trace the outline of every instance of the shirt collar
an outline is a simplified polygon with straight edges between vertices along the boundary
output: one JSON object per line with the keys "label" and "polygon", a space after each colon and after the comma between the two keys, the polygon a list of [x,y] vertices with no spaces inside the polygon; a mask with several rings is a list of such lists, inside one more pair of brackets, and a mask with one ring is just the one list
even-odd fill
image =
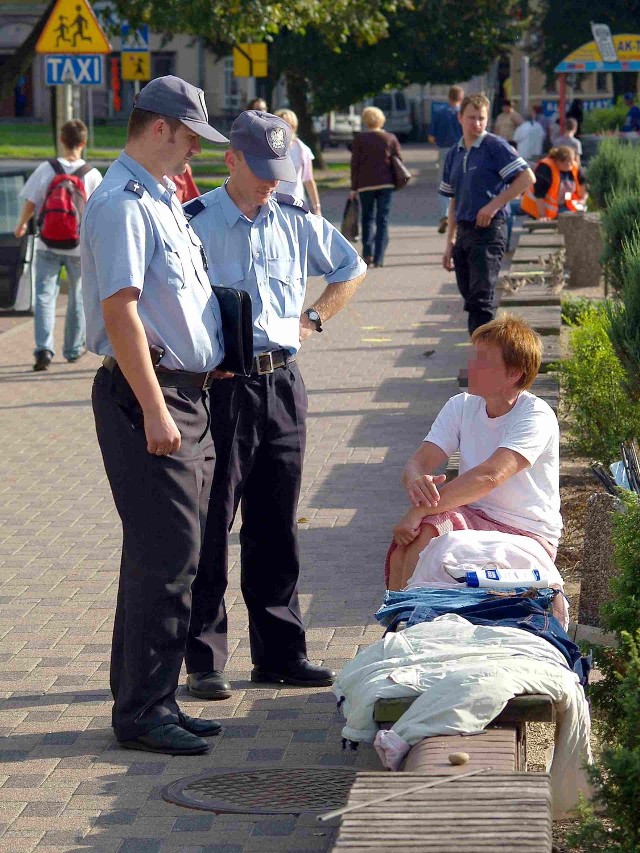
{"label": "shirt collar", "polygon": [[176,186],[166,175],[161,183],[137,161],[125,152],[123,150],[119,155],[118,159],[134,176],[146,189],[154,200],[159,200],[169,191],[170,197],[176,190]]}
{"label": "shirt collar", "polygon": [[[487,131],[486,131],[480,135],[470,147],[473,148],[479,148],[482,143],[487,135]],[[459,139],[458,148],[465,148],[464,135]]]}
{"label": "shirt collar", "polygon": [[226,188],[226,183],[221,187],[220,196],[220,202],[223,213],[229,227],[232,227],[240,218],[253,224],[258,222],[270,213],[271,199],[267,205],[263,205],[258,212],[255,219],[251,220],[243,213],[231,198]]}

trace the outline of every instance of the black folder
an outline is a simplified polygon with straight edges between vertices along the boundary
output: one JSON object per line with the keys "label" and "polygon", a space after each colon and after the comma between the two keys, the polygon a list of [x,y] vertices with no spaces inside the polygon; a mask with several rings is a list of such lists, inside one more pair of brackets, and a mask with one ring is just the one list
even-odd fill
{"label": "black folder", "polygon": [[218,300],[220,308],[225,355],[223,361],[218,365],[218,369],[247,376],[251,373],[253,361],[253,329],[251,296],[245,291],[231,287],[213,285],[212,289]]}

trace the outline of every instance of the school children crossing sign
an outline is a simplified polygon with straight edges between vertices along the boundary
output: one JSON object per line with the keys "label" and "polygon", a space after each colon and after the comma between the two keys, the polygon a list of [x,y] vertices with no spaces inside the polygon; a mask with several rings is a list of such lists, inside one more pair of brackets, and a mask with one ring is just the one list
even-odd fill
{"label": "school children crossing sign", "polygon": [[107,54],[111,52],[111,46],[87,0],[57,0],[57,1],[39,38],[35,49],[37,53],[62,55],[77,54],[85,55],[94,54]]}

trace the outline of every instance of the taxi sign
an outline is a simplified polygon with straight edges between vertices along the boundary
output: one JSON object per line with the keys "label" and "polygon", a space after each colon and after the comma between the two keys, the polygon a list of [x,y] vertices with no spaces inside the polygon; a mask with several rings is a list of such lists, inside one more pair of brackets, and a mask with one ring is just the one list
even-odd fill
{"label": "taxi sign", "polygon": [[107,54],[111,52],[111,46],[87,0],[57,0],[35,47],[36,53],[53,54]]}
{"label": "taxi sign", "polygon": [[121,51],[121,78],[124,80],[149,80],[151,77],[151,55],[149,52],[129,51]]}
{"label": "taxi sign", "polygon": [[102,55],[46,55],[45,60],[45,79],[46,85],[61,85],[67,83],[78,85],[101,85],[103,81],[103,65],[104,61]]}
{"label": "taxi sign", "polygon": [[234,77],[266,77],[268,73],[267,66],[267,43],[244,43],[233,48]]}

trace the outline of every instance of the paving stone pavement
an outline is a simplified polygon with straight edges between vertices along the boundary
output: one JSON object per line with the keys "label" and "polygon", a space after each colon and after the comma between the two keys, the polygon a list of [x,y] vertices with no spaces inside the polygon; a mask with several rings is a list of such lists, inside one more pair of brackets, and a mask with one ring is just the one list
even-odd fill
{"label": "paving stone pavement", "polygon": [[[340,741],[341,719],[330,690],[279,689],[251,684],[246,613],[239,594],[237,525],[232,536],[230,614],[232,699],[206,704],[181,693],[179,698],[188,714],[218,716],[227,727],[206,756],[184,758],[118,750],[110,730],[109,655],[120,546],[119,525],[98,453],[89,401],[91,380],[99,361],[93,354],[70,366],[58,357],[47,374],[31,372],[32,320],[0,324],[0,606],[0,853],[86,851],[133,853],[244,853],[250,851],[327,851],[336,832],[311,817],[214,815],[164,803],[159,791],[170,782],[213,768],[344,766],[380,769],[372,747],[343,754]],[[438,409],[456,390],[455,378],[466,357],[466,326],[452,277],[439,267],[443,238],[436,234],[435,168],[431,151],[410,149],[407,159],[419,178],[394,199],[392,236],[384,269],[371,270],[353,302],[305,346],[300,361],[310,397],[309,439],[299,517],[303,565],[301,592],[311,658],[338,668],[382,634],[373,617],[383,592],[382,567],[391,529],[405,504],[398,477],[403,463],[423,437]],[[323,205],[333,221],[339,221],[345,193],[324,193]],[[310,300],[322,289],[321,280],[309,283]],[[62,332],[62,302],[57,332]]]}

